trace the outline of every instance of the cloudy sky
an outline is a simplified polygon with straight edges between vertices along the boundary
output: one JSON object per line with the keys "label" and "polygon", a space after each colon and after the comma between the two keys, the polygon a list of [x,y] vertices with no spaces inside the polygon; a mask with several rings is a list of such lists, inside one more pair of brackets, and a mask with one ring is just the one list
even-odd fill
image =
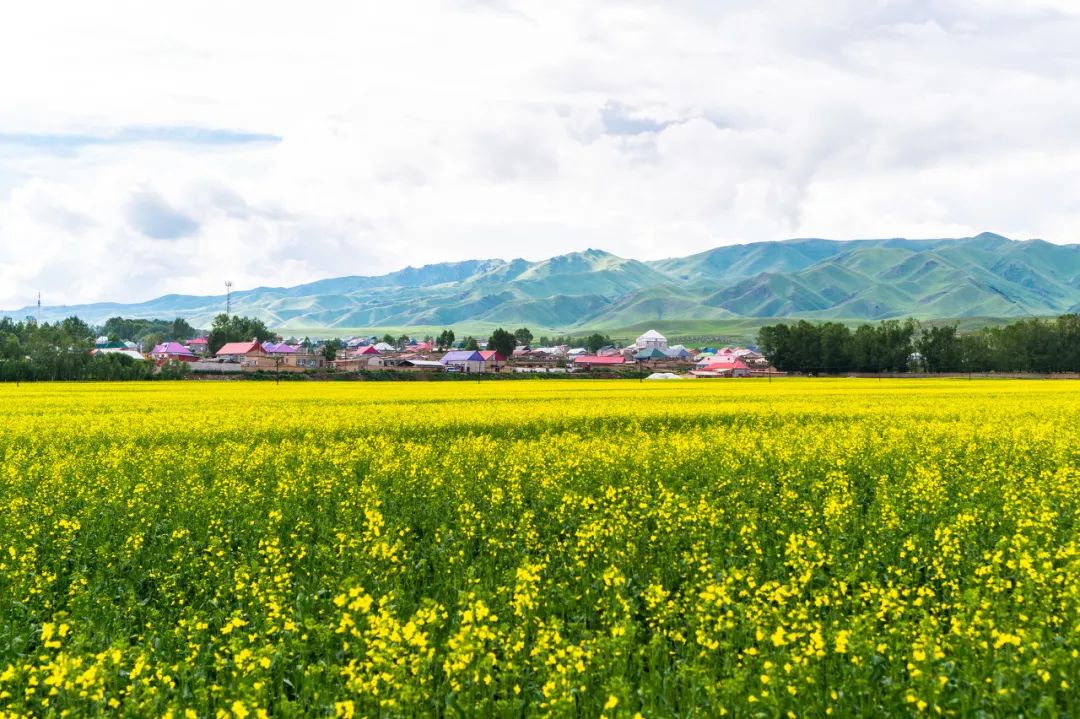
{"label": "cloudy sky", "polygon": [[724,244],[796,237],[964,236],[986,230],[1065,243],[1080,241],[1080,5],[1074,0],[668,0],[365,2],[34,0],[0,8],[0,308],[31,304],[40,289],[46,304],[143,299],[171,292],[219,294],[226,278],[238,288],[292,284],[329,276],[383,273],[411,264],[481,257],[543,257],[593,246],[642,260],[689,253]]}

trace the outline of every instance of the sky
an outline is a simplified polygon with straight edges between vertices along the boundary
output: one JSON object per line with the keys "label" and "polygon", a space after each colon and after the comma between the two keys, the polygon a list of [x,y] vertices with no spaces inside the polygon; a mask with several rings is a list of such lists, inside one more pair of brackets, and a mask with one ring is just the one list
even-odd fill
{"label": "sky", "polygon": [[408,265],[488,257],[537,259],[596,247],[639,260],[683,255],[726,244],[790,238],[963,237],[987,230],[1013,237],[1077,243],[1080,224],[1080,4],[1074,0],[592,0],[305,1],[38,0],[0,6],[0,308],[47,304],[145,300],[168,293],[221,294],[225,287],[286,286],[327,277],[386,273]]}

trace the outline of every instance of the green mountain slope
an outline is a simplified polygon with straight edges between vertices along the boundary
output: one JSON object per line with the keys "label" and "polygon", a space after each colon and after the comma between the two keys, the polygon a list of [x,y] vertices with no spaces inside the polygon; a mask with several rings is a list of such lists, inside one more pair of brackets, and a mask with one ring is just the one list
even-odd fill
{"label": "green mountain slope", "polygon": [[[842,241],[803,239],[721,247],[686,257],[643,262],[592,249],[538,261],[486,259],[412,267],[385,275],[332,278],[288,288],[263,287],[232,293],[233,312],[259,317],[281,330],[527,325],[535,329],[567,331],[634,327],[646,323],[698,323],[781,317],[866,320],[913,316],[921,319],[1008,317],[1056,314],[1080,309],[1080,245],[1054,245],[1038,240],[1019,242],[986,232],[971,238],[928,240],[894,239]],[[108,303],[43,308],[44,321],[76,314],[95,324],[113,316],[152,318],[183,317],[203,328],[224,308],[224,297],[170,295],[135,304]],[[0,313],[18,319],[35,313],[31,307]]]}

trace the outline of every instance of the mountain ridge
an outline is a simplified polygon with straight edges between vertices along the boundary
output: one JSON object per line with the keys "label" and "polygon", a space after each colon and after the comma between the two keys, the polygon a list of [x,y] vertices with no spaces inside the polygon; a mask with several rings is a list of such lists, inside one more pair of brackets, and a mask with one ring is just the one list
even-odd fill
{"label": "mountain ridge", "polygon": [[[536,261],[491,258],[413,266],[381,275],[326,278],[290,287],[258,287],[232,293],[233,312],[257,317],[282,330],[430,326],[451,326],[472,323],[532,326],[566,331],[626,327],[645,321],[674,321],[739,318],[796,317],[815,319],[874,320],[910,316],[926,319],[1052,315],[1080,308],[1080,245],[1057,245],[1040,240],[1013,240],[991,232],[965,238],[836,240],[805,238],[722,246],[683,257],[642,261],[591,248]],[[136,318],[183,317],[196,326],[208,327],[213,316],[223,311],[224,295],[203,296],[171,294],[136,303],[104,302],[42,308],[42,320],[49,321],[75,314],[96,325],[113,316]],[[35,306],[0,313],[17,319],[37,313]]]}

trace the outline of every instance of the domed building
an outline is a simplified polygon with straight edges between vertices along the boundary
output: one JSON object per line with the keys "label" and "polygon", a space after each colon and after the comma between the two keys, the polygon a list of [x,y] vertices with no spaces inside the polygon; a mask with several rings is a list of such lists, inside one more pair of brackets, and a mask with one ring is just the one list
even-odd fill
{"label": "domed building", "polygon": [[657,349],[663,351],[668,349],[668,341],[663,335],[656,331],[651,329],[637,338],[635,345],[638,350]]}

